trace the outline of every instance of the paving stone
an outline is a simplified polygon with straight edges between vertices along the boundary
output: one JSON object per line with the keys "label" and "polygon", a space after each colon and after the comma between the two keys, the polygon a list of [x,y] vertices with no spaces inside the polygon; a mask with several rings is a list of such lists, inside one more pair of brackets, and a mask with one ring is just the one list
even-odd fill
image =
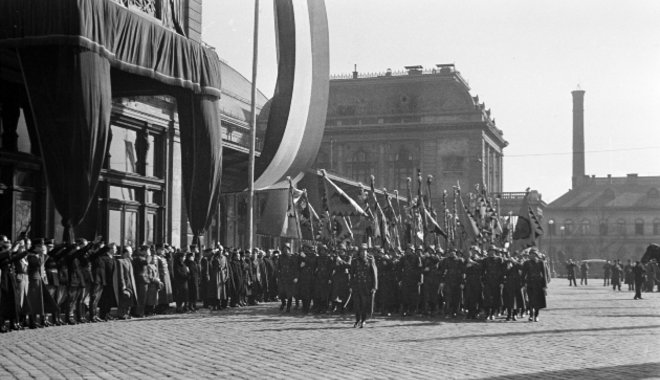
{"label": "paving stone", "polygon": [[565,280],[557,279],[550,284],[548,302],[549,308],[542,311],[538,323],[521,320],[508,323],[501,318],[491,321],[469,321],[448,319],[380,317],[369,321],[365,329],[353,329],[353,316],[282,314],[275,303],[216,312],[203,311],[195,314],[177,314],[96,324],[86,324],[0,334],[0,379],[48,378],[77,379],[230,378],[344,379],[461,378],[546,379],[660,378],[660,293],[644,293],[644,300],[634,301],[632,292],[616,292],[596,284],[585,287],[569,287]]}

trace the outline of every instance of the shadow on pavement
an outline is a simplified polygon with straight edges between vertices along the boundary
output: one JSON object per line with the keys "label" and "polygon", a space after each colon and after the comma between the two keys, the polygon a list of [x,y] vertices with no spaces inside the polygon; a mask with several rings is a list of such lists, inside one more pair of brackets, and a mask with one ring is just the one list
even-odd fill
{"label": "shadow on pavement", "polygon": [[640,379],[655,378],[660,376],[660,363],[644,363],[642,364],[626,365],[603,367],[598,367],[549,371],[512,375],[507,375],[496,377],[489,377],[489,379],[502,379],[525,380],[537,378],[568,379],[582,379],[586,378],[595,379]]}
{"label": "shadow on pavement", "polygon": [[481,338],[502,337],[536,335],[571,333],[581,333],[603,331],[640,330],[645,329],[653,329],[660,328],[660,325],[646,325],[642,326],[628,326],[618,327],[596,328],[574,329],[555,329],[534,331],[516,332],[509,332],[494,334],[477,334],[458,336],[450,336],[421,339],[412,339],[400,340],[400,342],[417,342],[430,341],[453,340],[468,338]]}

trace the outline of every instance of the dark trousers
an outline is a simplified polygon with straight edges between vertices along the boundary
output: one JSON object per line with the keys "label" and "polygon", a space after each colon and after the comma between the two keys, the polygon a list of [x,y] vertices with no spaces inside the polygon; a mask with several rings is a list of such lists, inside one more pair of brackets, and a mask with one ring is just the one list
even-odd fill
{"label": "dark trousers", "polygon": [[365,321],[367,317],[371,312],[372,302],[372,297],[370,292],[358,291],[353,294],[353,303],[356,318],[356,322]]}
{"label": "dark trousers", "polygon": [[642,298],[641,291],[643,285],[643,281],[637,281],[636,279],[635,284],[635,295],[634,299],[640,299]]}

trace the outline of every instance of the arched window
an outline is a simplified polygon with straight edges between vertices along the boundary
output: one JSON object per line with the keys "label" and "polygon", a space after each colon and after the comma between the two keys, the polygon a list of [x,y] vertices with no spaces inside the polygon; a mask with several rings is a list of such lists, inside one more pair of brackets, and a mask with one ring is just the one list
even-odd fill
{"label": "arched window", "polygon": [[618,219],[616,223],[617,229],[617,234],[621,235],[625,235],[626,233],[626,223],[624,219]]}
{"label": "arched window", "polygon": [[649,198],[659,198],[660,196],[660,194],[657,188],[652,188],[648,191],[647,196]]}
{"label": "arched window", "polygon": [[641,236],[644,235],[644,220],[640,218],[639,218],[635,220],[635,235]]}

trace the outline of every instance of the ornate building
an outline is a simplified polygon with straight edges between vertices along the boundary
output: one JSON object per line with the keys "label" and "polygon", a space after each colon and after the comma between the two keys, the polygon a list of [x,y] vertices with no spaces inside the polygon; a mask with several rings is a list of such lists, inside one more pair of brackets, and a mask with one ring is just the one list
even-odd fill
{"label": "ornate building", "polygon": [[[629,174],[625,177],[598,177],[585,175],[584,138],[584,117],[583,112],[584,90],[572,91],[573,99],[573,188],[549,204],[545,212],[545,248],[561,262],[571,258],[579,260],[592,258],[611,259],[640,259],[649,243],[660,241],[660,176],[641,177],[636,174]],[[565,270],[560,264],[559,270]]]}
{"label": "ornate building", "polygon": [[[74,179],[76,168],[63,168],[68,175],[47,177],[45,155],[55,144],[69,146],[72,142],[61,142],[46,138],[44,125],[33,122],[31,109],[43,110],[55,103],[57,97],[45,98],[36,96],[25,82],[30,79],[31,53],[31,36],[36,33],[49,49],[65,51],[69,43],[85,39],[64,39],[56,29],[17,30],[11,27],[19,20],[55,19],[63,14],[69,15],[49,26],[55,28],[81,18],[82,30],[67,29],[66,33],[82,34],[86,31],[121,26],[138,28],[122,35],[111,28],[95,35],[100,57],[122,44],[134,48],[135,65],[124,65],[117,58],[121,52],[110,55],[111,96],[105,155],[98,176],[84,219],[72,226],[76,236],[92,239],[99,234],[107,241],[125,244],[165,242],[181,247],[191,243],[192,237],[183,189],[187,173],[183,173],[182,133],[193,124],[183,122],[175,93],[189,89],[200,92],[195,70],[213,68],[207,74],[214,77],[218,101],[211,110],[212,127],[222,139],[222,155],[228,179],[237,172],[245,172],[249,147],[250,83],[234,69],[218,59],[213,49],[201,43],[201,0],[124,0],[91,2],[89,7],[75,0],[51,3],[41,9],[20,0],[3,2],[0,13],[0,127],[2,134],[0,149],[0,232],[13,238],[30,226],[32,235],[62,238],[64,230],[61,213],[53,198],[53,190]],[[211,241],[220,240],[220,225],[217,212],[206,235]],[[38,62],[41,73],[57,70],[55,58]],[[263,146],[263,131],[257,135],[257,155]],[[161,39],[140,45],[140,41],[155,34]],[[258,112],[268,99],[258,92]],[[195,52],[207,61],[200,63],[186,52]],[[167,42],[151,57],[149,47],[158,47],[162,41]],[[106,128],[91,121],[88,130]],[[231,180],[222,183],[225,191],[231,190]],[[66,120],[61,126],[74,126],[76,120]],[[69,13],[52,11],[58,7],[66,8]],[[70,150],[84,150],[86,146],[79,144]],[[101,80],[93,83],[95,88],[103,87]],[[179,62],[180,66],[169,68],[171,62]],[[108,22],[91,25],[98,19]],[[84,18],[89,11],[96,17]],[[24,22],[20,25],[40,25]],[[155,63],[157,57],[164,61]]]}
{"label": "ornate building", "polygon": [[[440,202],[443,188],[449,190],[458,183],[467,191],[477,184],[485,183],[492,192],[502,192],[502,164],[503,150],[508,144],[484,103],[470,93],[470,87],[457,70],[451,65],[437,65],[433,70],[425,70],[420,66],[408,66],[405,71],[374,74],[359,74],[354,71],[352,76],[333,76],[330,81],[330,98],[323,142],[314,166],[368,185],[371,174],[375,176],[377,188],[398,189],[400,194],[406,196],[406,177],[416,178],[417,169],[434,176],[432,191],[433,202]],[[413,193],[418,185],[413,184]]]}

